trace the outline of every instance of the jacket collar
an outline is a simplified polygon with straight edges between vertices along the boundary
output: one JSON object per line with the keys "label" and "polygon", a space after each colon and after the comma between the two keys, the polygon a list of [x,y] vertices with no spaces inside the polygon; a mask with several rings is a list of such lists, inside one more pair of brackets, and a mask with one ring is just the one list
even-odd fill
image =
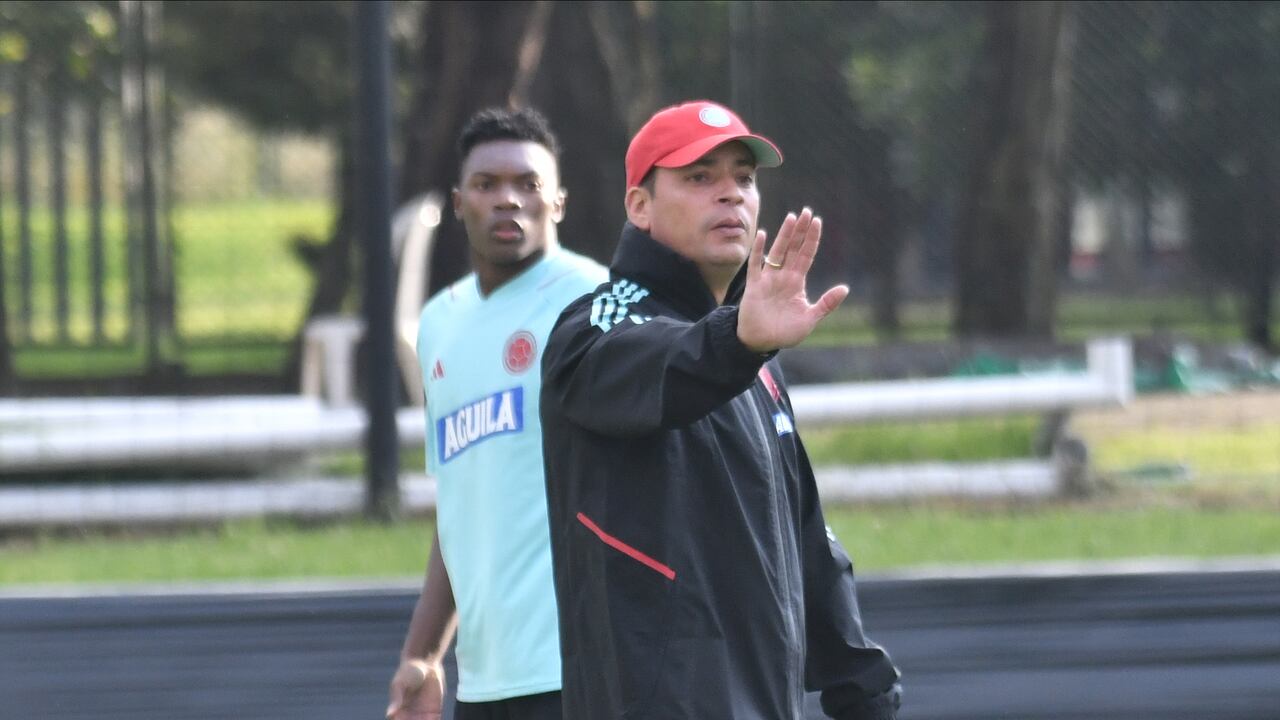
{"label": "jacket collar", "polygon": [[[646,232],[627,222],[624,227],[610,267],[612,276],[633,280],[670,304],[691,319],[698,319],[717,308],[718,304],[695,264],[654,239]],[[745,284],[746,268],[745,263],[728,288],[724,305],[735,305],[740,301]]]}

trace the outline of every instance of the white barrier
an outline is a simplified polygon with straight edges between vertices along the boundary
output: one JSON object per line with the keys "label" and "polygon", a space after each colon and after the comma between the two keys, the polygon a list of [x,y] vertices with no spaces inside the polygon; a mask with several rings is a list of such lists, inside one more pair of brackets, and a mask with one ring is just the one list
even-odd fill
{"label": "white barrier", "polygon": [[[278,407],[265,398],[239,406],[233,404],[213,405],[202,399],[143,401],[136,406],[101,404],[87,417],[37,424],[0,425],[0,471],[9,474],[21,472],[144,468],[167,469],[234,469],[258,467],[320,451],[352,450],[361,447],[367,422],[364,410],[357,408],[326,409],[317,403],[309,405],[294,397],[279,398]],[[422,446],[425,420],[421,408],[404,408],[397,413],[400,443],[403,447]],[[202,412],[211,406],[222,412]]]}
{"label": "white barrier", "polygon": [[1087,369],[1083,374],[1066,373],[970,378],[951,378],[908,381],[851,383],[797,386],[789,390],[797,421],[801,428],[833,424],[882,420],[926,419],[982,415],[1061,411],[1079,407],[1125,405],[1132,399],[1133,388],[1131,343],[1125,338],[1105,338],[1092,341],[1087,345]]}
{"label": "white barrier", "polygon": [[[987,415],[1045,413],[1054,434],[1060,432],[1067,413],[1076,408],[1126,405],[1133,397],[1133,364],[1131,343],[1125,338],[1101,338],[1088,343],[1086,372],[1011,376],[797,386],[789,391],[800,430],[827,425],[889,420],[918,420]],[[893,465],[817,468],[819,491],[824,499],[838,501],[930,496],[1044,496],[1079,490],[1088,483],[1087,448],[1072,438],[1050,438],[1049,458],[969,463],[924,462],[907,465]]]}
{"label": "white barrier", "polygon": [[0,432],[7,426],[36,427],[58,424],[105,423],[128,425],[147,422],[170,423],[192,417],[231,419],[269,415],[274,417],[317,414],[325,407],[318,398],[293,395],[267,396],[184,397],[115,397],[91,398],[0,399]]}
{"label": "white barrier", "polygon": [[[286,514],[297,517],[329,517],[359,513],[365,500],[365,483],[353,478],[308,478],[304,479],[264,481],[226,480],[192,483],[136,483],[109,485],[0,486],[0,527],[36,527],[48,525],[78,525],[88,523],[127,524],[189,522],[206,522],[274,514]],[[424,475],[412,474],[401,478],[401,509],[407,512],[425,512],[435,507],[436,481]]]}
{"label": "white barrier", "polygon": [[[159,398],[0,401],[0,473],[105,469],[252,468],[321,451],[355,450],[362,446],[367,416],[361,408],[327,408],[316,399],[296,396],[251,397]],[[1132,398],[1132,353],[1128,340],[1112,338],[1092,341],[1087,348],[1088,366],[1084,373],[797,386],[790,391],[800,429],[824,425],[890,419],[918,419],[1035,412],[1064,413],[1079,407],[1123,405]],[[962,466],[930,464],[891,467],[824,468],[819,471],[823,494],[844,499],[919,494],[1043,494],[1064,482],[1061,462],[1032,460]],[[425,429],[422,408],[408,407],[396,413],[401,447],[422,447]]]}

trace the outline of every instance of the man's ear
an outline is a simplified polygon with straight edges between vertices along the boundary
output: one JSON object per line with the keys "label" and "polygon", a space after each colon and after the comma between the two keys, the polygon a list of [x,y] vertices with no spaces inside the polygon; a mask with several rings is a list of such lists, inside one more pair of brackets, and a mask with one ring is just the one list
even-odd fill
{"label": "man's ear", "polygon": [[557,195],[552,207],[552,221],[558,224],[564,219],[566,210],[567,196],[567,189],[562,187],[557,190]]}
{"label": "man's ear", "polygon": [[451,191],[452,208],[455,219],[460,219],[461,213],[461,194],[459,188],[455,186]]}
{"label": "man's ear", "polygon": [[633,186],[627,190],[624,201],[627,216],[631,224],[643,231],[647,232],[651,229],[652,196],[649,190],[642,186]]}

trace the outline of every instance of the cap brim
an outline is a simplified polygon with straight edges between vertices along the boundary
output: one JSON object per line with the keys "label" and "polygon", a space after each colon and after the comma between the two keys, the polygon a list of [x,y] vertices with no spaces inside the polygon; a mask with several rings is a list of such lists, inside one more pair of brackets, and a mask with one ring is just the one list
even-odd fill
{"label": "cap brim", "polygon": [[691,164],[720,145],[734,141],[743,142],[751,151],[755,158],[757,167],[776,167],[782,164],[783,159],[780,151],[769,139],[756,135],[725,134],[702,138],[656,161],[654,167],[676,168]]}

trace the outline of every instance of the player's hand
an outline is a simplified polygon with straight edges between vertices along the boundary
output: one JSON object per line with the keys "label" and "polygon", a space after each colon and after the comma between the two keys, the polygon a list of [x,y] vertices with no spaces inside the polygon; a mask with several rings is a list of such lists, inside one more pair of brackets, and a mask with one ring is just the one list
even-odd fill
{"label": "player's hand", "polygon": [[386,711],[387,720],[439,720],[443,717],[444,673],[442,665],[439,661],[431,662],[421,659],[403,660],[392,679],[390,685],[390,702]]}
{"label": "player's hand", "polygon": [[758,231],[750,253],[745,290],[739,305],[737,333],[740,340],[749,350],[762,353],[796,345],[810,335],[819,321],[839,306],[850,292],[846,285],[838,285],[829,289],[813,304],[809,303],[806,288],[807,274],[812,266],[820,242],[822,222],[808,207],[797,216],[791,213],[785,218],[768,254],[764,253],[765,231]]}

